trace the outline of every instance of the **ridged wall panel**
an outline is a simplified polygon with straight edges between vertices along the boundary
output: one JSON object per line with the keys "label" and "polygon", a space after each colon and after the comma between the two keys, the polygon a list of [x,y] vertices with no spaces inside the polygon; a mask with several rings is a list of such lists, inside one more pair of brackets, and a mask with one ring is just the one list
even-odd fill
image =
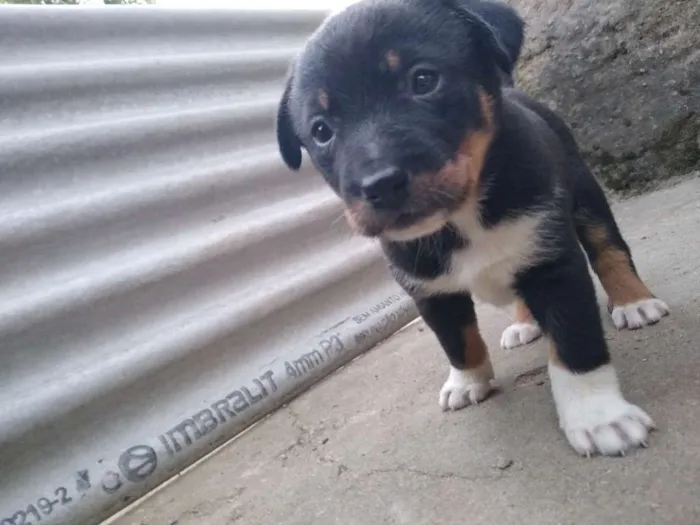
{"label": "ridged wall panel", "polygon": [[277,154],[273,119],[290,59],[325,15],[319,12],[212,11],[130,7],[90,8],[84,7],[0,7],[0,525],[94,525],[205,455],[301,391],[416,318],[415,308],[389,277],[377,246],[349,232],[339,202],[308,164],[299,174],[288,171]]}

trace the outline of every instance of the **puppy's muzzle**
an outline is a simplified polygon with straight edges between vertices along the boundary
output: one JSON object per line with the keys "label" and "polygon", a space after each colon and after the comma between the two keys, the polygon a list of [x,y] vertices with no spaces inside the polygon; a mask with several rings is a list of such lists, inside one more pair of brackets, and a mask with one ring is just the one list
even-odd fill
{"label": "puppy's muzzle", "polygon": [[410,192],[409,182],[410,182],[408,173],[395,167],[390,167],[379,171],[362,179],[360,184],[362,193],[366,201],[377,211],[398,211],[407,202]]}

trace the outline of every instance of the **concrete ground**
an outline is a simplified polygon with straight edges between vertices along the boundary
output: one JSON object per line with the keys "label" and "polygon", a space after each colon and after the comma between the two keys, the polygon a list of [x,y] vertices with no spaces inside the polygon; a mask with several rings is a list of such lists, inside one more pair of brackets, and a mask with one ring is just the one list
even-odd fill
{"label": "concrete ground", "polygon": [[[499,348],[500,333],[510,321],[506,313],[484,306],[479,307],[482,330],[490,348],[502,391],[484,403],[453,413],[442,413],[436,401],[448,368],[436,340],[418,321],[332,376],[115,521],[116,525],[310,525],[449,524],[626,525],[700,525],[700,217],[700,177],[694,179],[615,206],[621,226],[633,250],[640,273],[655,293],[669,304],[672,316],[640,331],[617,332],[605,312],[605,325],[625,393],[654,417],[660,429],[651,435],[650,446],[621,458],[581,458],[573,452],[558,429],[545,371],[547,351],[543,340],[508,352]],[[599,291],[601,310],[605,299]]]}

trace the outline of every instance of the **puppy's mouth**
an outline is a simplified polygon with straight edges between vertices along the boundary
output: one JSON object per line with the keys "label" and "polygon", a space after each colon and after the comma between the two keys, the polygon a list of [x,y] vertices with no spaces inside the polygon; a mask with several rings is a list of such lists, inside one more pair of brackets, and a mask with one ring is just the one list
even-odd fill
{"label": "puppy's mouth", "polygon": [[444,212],[438,212],[424,217],[420,215],[408,213],[395,213],[377,212],[361,203],[346,207],[345,215],[352,228],[361,235],[368,237],[384,237],[391,240],[409,240],[431,234],[443,227],[446,223],[448,214]]}
{"label": "puppy's mouth", "polygon": [[401,242],[404,241],[409,241],[430,235],[442,229],[447,224],[450,214],[448,210],[442,210],[426,217],[417,219],[407,218],[404,220],[398,220],[391,226],[382,232],[381,236],[388,240]]}
{"label": "puppy's mouth", "polygon": [[458,154],[456,160],[448,162],[442,169],[435,173],[425,173],[412,177],[407,188],[401,188],[405,193],[401,205],[388,208],[379,206],[372,199],[360,198],[346,200],[346,218],[353,229],[361,235],[368,237],[379,237],[387,240],[400,242],[407,241],[431,235],[446,226],[452,214],[460,208],[474,190],[473,177],[469,177],[472,170],[470,157]]}
{"label": "puppy's mouth", "polygon": [[[345,214],[348,222],[355,231],[361,235],[373,238],[378,237],[393,241],[408,241],[430,235],[442,229],[447,223],[453,211],[459,208],[468,193],[465,189],[459,192],[442,190],[435,190],[417,194],[407,201],[405,206],[397,210],[377,210],[371,203],[364,200],[357,200],[346,204]],[[412,188],[412,193],[417,191]]]}

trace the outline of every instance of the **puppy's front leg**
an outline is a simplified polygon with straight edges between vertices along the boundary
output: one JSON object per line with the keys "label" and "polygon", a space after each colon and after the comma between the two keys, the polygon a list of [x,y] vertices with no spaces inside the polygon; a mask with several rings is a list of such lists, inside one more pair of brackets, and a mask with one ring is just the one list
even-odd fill
{"label": "puppy's front leg", "polygon": [[655,425],[649,415],[640,408],[626,401],[621,392],[615,370],[610,360],[592,280],[588,272],[583,255],[577,250],[569,259],[529,270],[519,279],[518,290],[537,321],[550,338],[551,344],[549,371],[552,391],[561,427],[570,443],[578,453],[588,456],[597,452],[606,455],[619,455],[634,447],[645,446],[649,430]]}
{"label": "puppy's front leg", "polygon": [[419,312],[427,324],[436,335],[451,364],[449,375],[440,392],[439,403],[443,410],[457,410],[479,402],[486,398],[492,388],[490,382],[494,375],[487,348],[479,332],[473,300],[468,294],[450,294],[427,297],[416,301]]}

